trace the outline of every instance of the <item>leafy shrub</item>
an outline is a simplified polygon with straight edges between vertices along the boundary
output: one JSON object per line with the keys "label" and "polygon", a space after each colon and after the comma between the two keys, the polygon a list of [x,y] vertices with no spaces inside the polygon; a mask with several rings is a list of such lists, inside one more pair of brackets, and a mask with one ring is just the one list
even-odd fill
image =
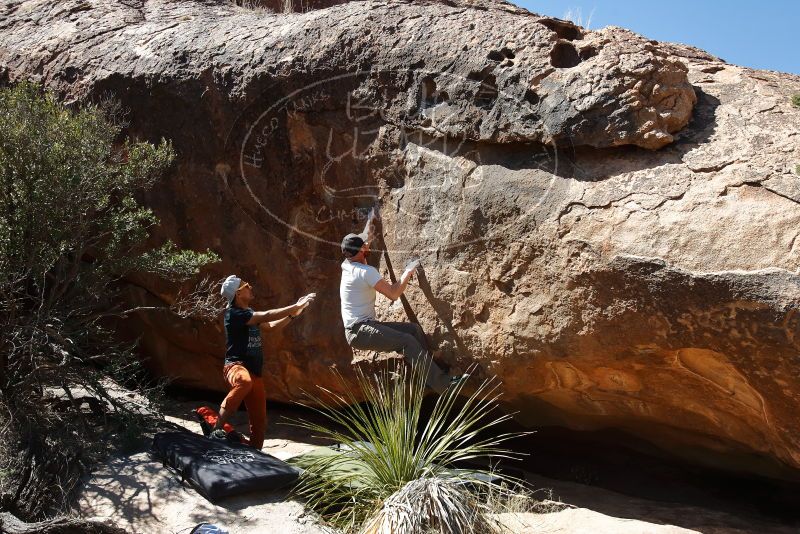
{"label": "leafy shrub", "polygon": [[800,93],[798,93],[793,95],[791,99],[793,106],[800,108]]}
{"label": "leafy shrub", "polygon": [[194,275],[203,264],[216,260],[214,254],[183,251],[170,242],[157,247],[149,246],[150,229],[159,222],[151,211],[139,205],[136,195],[153,186],[175,158],[171,145],[163,139],[159,145],[119,139],[123,128],[113,119],[119,110],[110,104],[71,110],[33,84],[22,83],[14,87],[0,89],[0,410],[4,413],[0,451],[12,476],[3,477],[0,496],[8,508],[25,518],[39,518],[58,508],[94,459],[105,448],[108,434],[128,427],[132,419],[144,417],[141,411],[108,391],[108,374],[136,382],[142,371],[128,347],[115,343],[109,326],[113,318],[126,312],[119,294],[121,280],[135,272],[155,273],[167,279],[184,280]]}

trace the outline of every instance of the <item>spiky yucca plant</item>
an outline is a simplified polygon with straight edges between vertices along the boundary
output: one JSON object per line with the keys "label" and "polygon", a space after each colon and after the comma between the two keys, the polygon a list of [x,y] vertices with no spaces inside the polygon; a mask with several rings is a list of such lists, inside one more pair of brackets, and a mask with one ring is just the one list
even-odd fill
{"label": "spiky yucca plant", "polygon": [[[386,370],[369,378],[358,370],[358,385],[365,401],[360,403],[355,391],[345,388],[343,396],[322,388],[322,395],[311,395],[307,406],[322,416],[325,422],[317,423],[302,419],[291,422],[342,445],[326,454],[298,464],[305,470],[295,491],[329,523],[348,532],[387,533],[439,532],[451,534],[486,532],[499,494],[509,494],[509,478],[501,484],[475,478],[479,470],[459,470],[454,467],[466,460],[496,461],[501,458],[515,458],[519,456],[503,447],[502,443],[522,433],[492,433],[493,428],[510,419],[510,415],[496,413],[500,385],[494,380],[486,380],[469,395],[462,395],[464,381],[455,385],[437,399],[429,418],[421,424],[427,366],[420,364],[408,368],[402,363],[393,370]],[[486,495],[494,495],[491,506]]]}

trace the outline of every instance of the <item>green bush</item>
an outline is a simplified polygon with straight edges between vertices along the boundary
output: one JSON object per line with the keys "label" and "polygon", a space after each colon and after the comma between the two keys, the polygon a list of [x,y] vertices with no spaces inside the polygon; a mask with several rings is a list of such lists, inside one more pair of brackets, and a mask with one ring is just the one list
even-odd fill
{"label": "green bush", "polygon": [[125,379],[137,377],[140,370],[127,347],[115,343],[109,327],[113,318],[124,312],[119,283],[132,273],[145,272],[180,281],[194,275],[203,264],[215,260],[214,254],[183,251],[170,242],[154,248],[148,245],[151,228],[159,222],[152,212],[137,203],[137,195],[151,187],[168,169],[175,155],[170,143],[162,140],[158,145],[121,139],[122,127],[112,119],[118,110],[111,104],[69,109],[35,85],[22,83],[14,87],[0,89],[0,409],[6,415],[0,447],[14,476],[5,478],[0,493],[11,509],[27,518],[41,517],[60,505],[105,442],[114,425],[121,429],[139,412],[108,391],[106,378],[113,369]]}
{"label": "green bush", "polygon": [[800,93],[798,93],[793,95],[791,99],[793,106],[800,108]]}
{"label": "green bush", "polygon": [[496,427],[511,417],[495,413],[499,393],[496,382],[484,381],[472,395],[462,397],[463,381],[438,398],[428,419],[422,420],[425,367],[417,364],[409,370],[402,364],[392,372],[385,371],[371,379],[358,372],[359,391],[367,401],[360,404],[360,395],[342,383],[345,394],[339,395],[326,390],[320,395],[311,397],[309,406],[325,419],[324,425],[300,419],[292,423],[343,445],[337,450],[298,464],[305,469],[296,491],[325,520],[347,532],[443,532],[475,533],[497,531],[493,518],[506,500],[497,496],[521,496],[514,481],[506,478],[503,484],[475,481],[473,474],[484,470],[457,470],[459,463],[467,460],[488,462],[517,456],[500,444],[522,434],[496,433]]}

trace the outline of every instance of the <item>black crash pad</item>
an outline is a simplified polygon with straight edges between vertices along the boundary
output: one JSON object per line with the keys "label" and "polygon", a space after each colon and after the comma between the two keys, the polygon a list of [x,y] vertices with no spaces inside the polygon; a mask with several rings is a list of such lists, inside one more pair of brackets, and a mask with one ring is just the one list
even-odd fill
{"label": "black crash pad", "polygon": [[154,436],[152,450],[164,463],[176,469],[185,480],[189,480],[204,496],[212,502],[227,497],[255,491],[275,489],[294,483],[299,476],[300,470],[272,456],[242,444],[210,439],[201,435],[185,432],[161,432]]}

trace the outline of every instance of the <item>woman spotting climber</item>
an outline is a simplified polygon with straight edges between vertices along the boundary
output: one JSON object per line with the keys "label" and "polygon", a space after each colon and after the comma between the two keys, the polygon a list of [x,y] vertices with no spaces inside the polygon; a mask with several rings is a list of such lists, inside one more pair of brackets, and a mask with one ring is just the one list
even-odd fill
{"label": "woman spotting climber", "polygon": [[250,426],[249,444],[258,450],[262,447],[267,424],[266,409],[266,396],[262,379],[263,358],[260,327],[272,328],[283,325],[300,315],[303,311],[316,297],[316,293],[311,293],[301,298],[294,304],[286,307],[265,311],[254,311],[249,307],[255,295],[252,286],[235,275],[231,275],[222,283],[221,294],[229,301],[224,316],[224,321],[226,340],[226,352],[223,374],[225,381],[231,389],[221,404],[219,418],[210,434],[211,438],[224,439],[228,437],[223,427],[232,414],[237,411],[243,401],[246,405]]}

